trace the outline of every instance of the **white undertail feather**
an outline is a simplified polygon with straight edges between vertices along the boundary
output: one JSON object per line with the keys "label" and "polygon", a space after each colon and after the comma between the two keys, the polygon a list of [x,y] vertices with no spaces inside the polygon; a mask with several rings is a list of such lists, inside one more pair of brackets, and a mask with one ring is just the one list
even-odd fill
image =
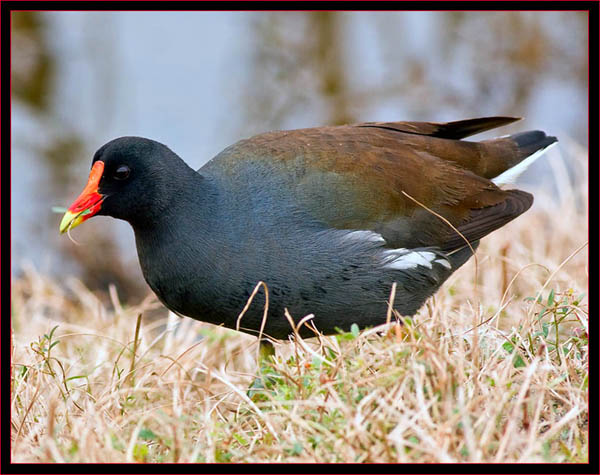
{"label": "white undertail feather", "polygon": [[520,175],[534,162],[549,149],[559,142],[555,142],[541,149],[540,149],[517,164],[491,180],[496,186],[513,183],[519,175]]}

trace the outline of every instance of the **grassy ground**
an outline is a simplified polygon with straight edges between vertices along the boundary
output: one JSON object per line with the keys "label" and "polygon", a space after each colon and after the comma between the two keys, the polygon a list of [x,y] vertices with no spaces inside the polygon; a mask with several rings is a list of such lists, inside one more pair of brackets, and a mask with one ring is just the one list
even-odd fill
{"label": "grassy ground", "polygon": [[[162,313],[163,319],[142,318],[138,329],[138,316],[161,306],[151,297],[136,307],[122,308],[114,288],[108,306],[74,278],[57,283],[29,268],[12,286],[12,422],[11,449],[13,462],[570,462],[588,462],[588,434],[587,185],[572,189],[560,182],[560,205],[536,191],[537,208],[483,240],[475,259],[454,275],[411,321],[337,336],[278,343],[273,364],[267,370],[266,389],[247,392],[257,370],[257,345],[254,337]],[[586,154],[568,153],[584,169]]]}

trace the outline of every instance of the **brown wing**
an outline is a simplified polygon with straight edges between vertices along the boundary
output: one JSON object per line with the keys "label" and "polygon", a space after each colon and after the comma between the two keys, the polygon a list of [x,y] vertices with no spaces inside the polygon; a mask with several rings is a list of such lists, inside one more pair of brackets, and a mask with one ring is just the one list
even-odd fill
{"label": "brown wing", "polygon": [[[234,144],[219,155],[220,168],[235,176],[246,164],[253,163],[253,170],[265,170],[265,187],[269,186],[268,180],[277,178],[279,185],[272,187],[275,193],[280,191],[294,197],[299,206],[326,225],[340,229],[372,230],[381,234],[390,247],[405,247],[436,246],[448,250],[463,246],[465,242],[453,230],[425,207],[441,215],[473,242],[513,219],[530,206],[532,199],[527,193],[501,190],[485,177],[496,176],[512,166],[516,148],[513,143],[504,139],[478,143],[438,137],[441,135],[458,137],[485,130],[496,124],[504,124],[515,120],[510,118],[485,118],[445,124],[415,123],[360,124],[353,126],[327,127],[266,133]],[[401,131],[411,128],[412,132]]]}
{"label": "brown wing", "polygon": [[466,245],[465,239],[471,242],[477,241],[497,229],[498,229],[529,209],[533,202],[533,196],[526,192],[519,190],[508,190],[503,192],[505,195],[505,199],[497,204],[488,207],[472,209],[467,220],[457,227],[458,230],[461,234],[451,231],[446,239],[440,246],[441,250],[448,251],[458,249]]}
{"label": "brown wing", "polygon": [[521,120],[521,118],[507,117],[488,117],[482,118],[469,119],[444,123],[422,122],[368,122],[356,125],[362,127],[377,127],[407,133],[437,137],[457,140]]}

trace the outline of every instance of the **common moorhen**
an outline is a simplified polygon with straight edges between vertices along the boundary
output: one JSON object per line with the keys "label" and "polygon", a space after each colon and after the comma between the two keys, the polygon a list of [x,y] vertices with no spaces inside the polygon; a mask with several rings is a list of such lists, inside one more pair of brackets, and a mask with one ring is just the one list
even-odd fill
{"label": "common moorhen", "polygon": [[[535,130],[476,143],[460,139],[519,119],[508,117],[489,117],[445,123],[411,122],[370,122],[353,125],[270,132],[240,141],[221,152],[196,172],[165,145],[143,137],[123,137],[108,142],[95,153],[88,184],[64,216],[59,229],[63,233],[95,215],[105,215],[128,221],[133,227],[140,264],[146,281],[162,302],[175,313],[233,329],[257,282],[264,281],[268,288],[268,313],[264,333],[282,339],[292,332],[283,310],[287,308],[296,322],[308,314],[314,314],[313,323],[324,335],[349,329],[354,322],[361,328],[385,323],[392,282],[398,283],[393,307],[403,315],[413,315],[453,272],[470,258],[480,239],[525,212],[534,201],[531,194],[517,190],[503,190],[498,187],[514,178],[557,139]],[[256,334],[260,328],[266,298],[262,286],[240,323],[240,330]],[[307,337],[315,334],[305,326],[300,333]]]}

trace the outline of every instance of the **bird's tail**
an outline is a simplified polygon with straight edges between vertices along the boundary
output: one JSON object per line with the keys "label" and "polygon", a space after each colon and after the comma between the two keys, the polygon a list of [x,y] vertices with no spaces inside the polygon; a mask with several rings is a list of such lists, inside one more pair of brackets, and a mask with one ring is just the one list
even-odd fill
{"label": "bird's tail", "polygon": [[553,136],[548,136],[541,130],[523,132],[492,140],[491,142],[509,141],[512,149],[516,148],[516,153],[513,165],[502,173],[491,179],[498,186],[514,182],[519,175],[523,173],[526,169],[546,151],[558,142],[557,138]]}

